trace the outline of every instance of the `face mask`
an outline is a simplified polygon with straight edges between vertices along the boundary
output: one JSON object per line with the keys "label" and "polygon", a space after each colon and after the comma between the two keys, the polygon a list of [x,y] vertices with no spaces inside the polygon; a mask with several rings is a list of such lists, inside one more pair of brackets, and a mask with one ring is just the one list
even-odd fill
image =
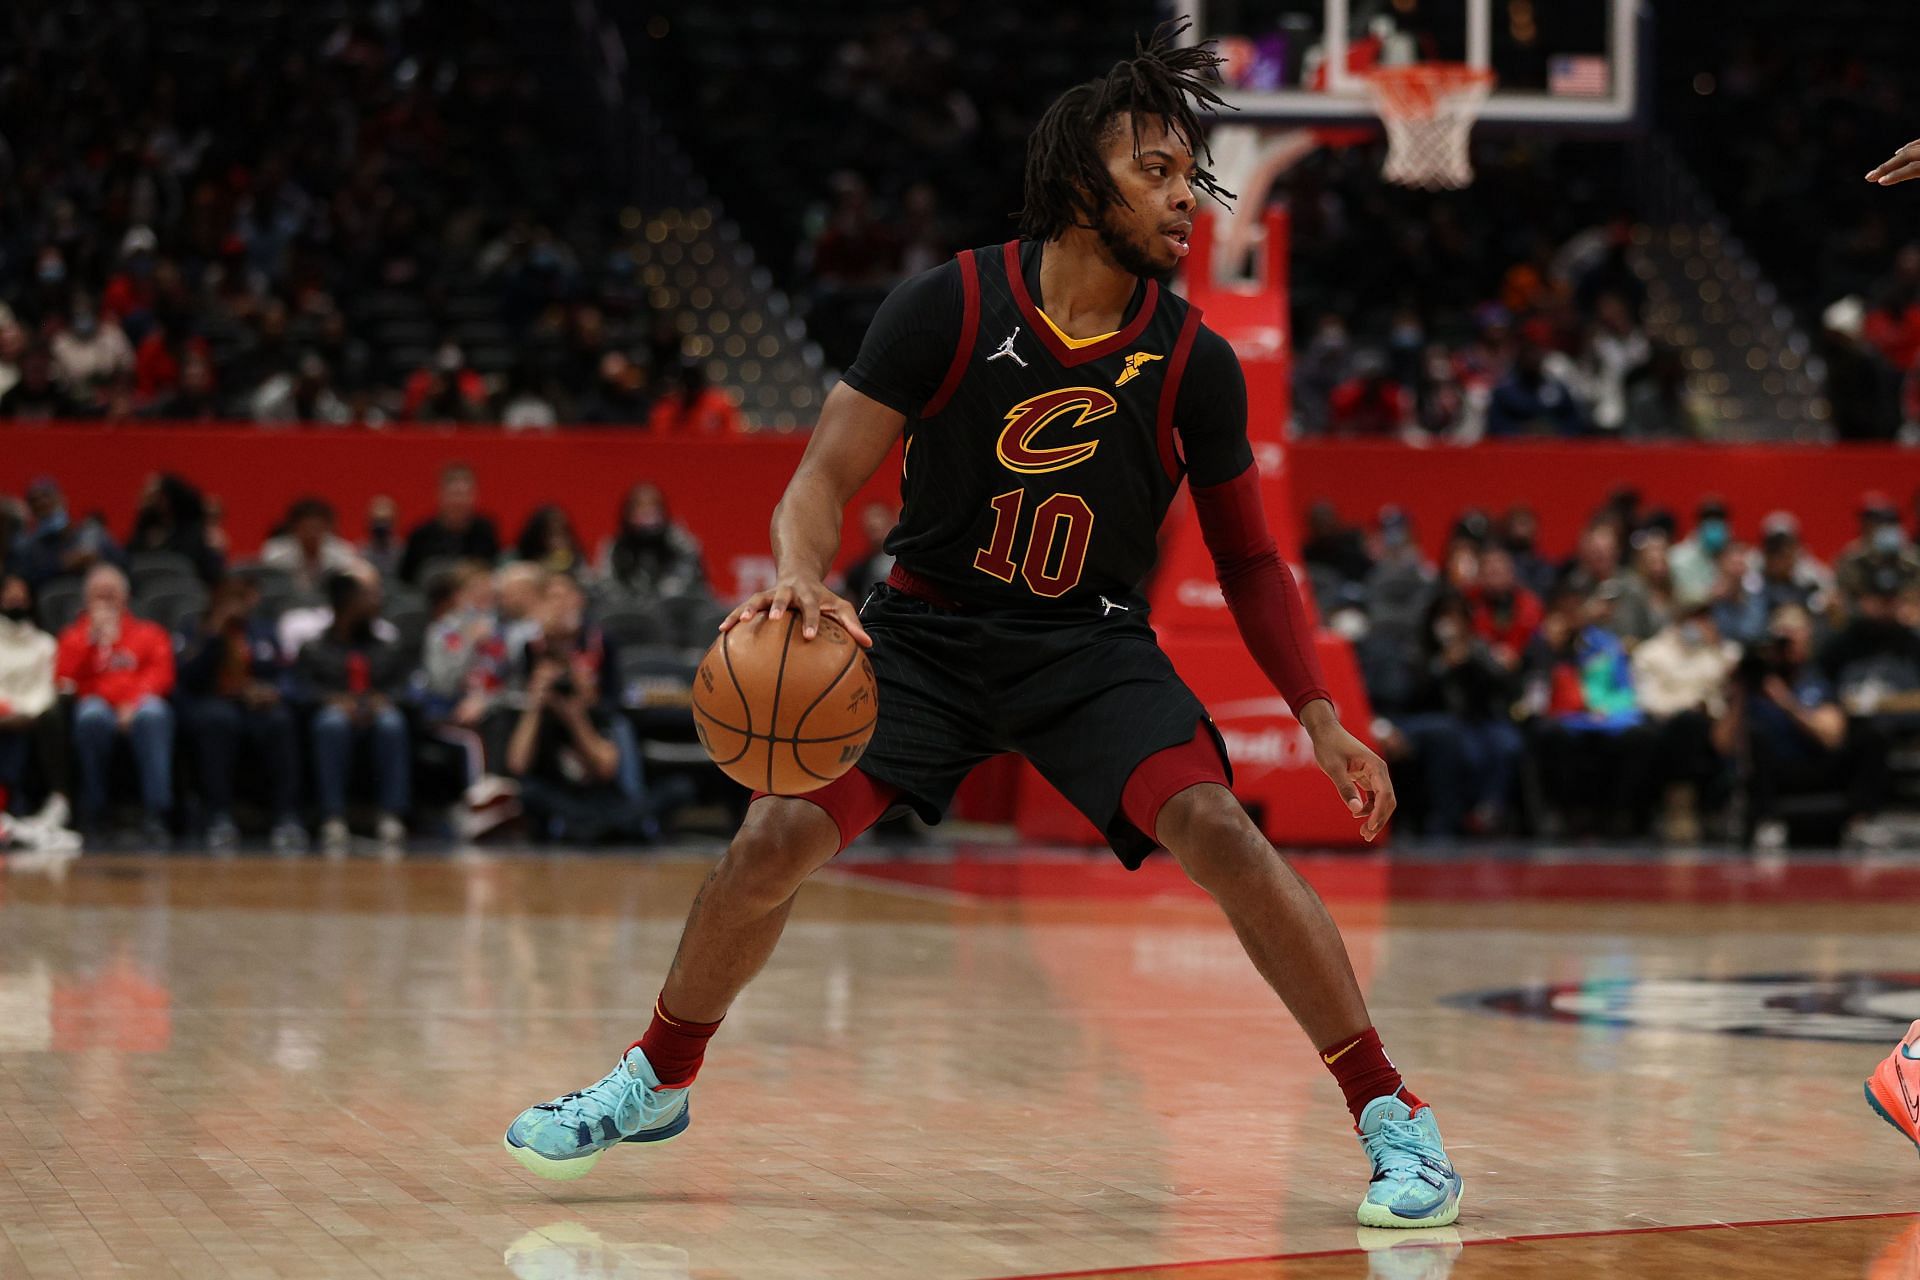
{"label": "face mask", "polygon": [[72,326],[75,333],[79,336],[84,338],[92,336],[97,328],[97,318],[89,313],[81,313],[74,316]]}
{"label": "face mask", "polygon": [[1699,648],[1705,641],[1705,634],[1703,628],[1696,623],[1685,623],[1680,628],[1680,634],[1683,644],[1689,648]]}
{"label": "face mask", "polygon": [[1883,524],[1875,529],[1871,537],[1870,544],[1873,551],[1882,555],[1890,555],[1898,552],[1904,543],[1904,534],[1897,525]]}
{"label": "face mask", "polygon": [[10,607],[0,611],[0,615],[15,623],[27,622],[31,616],[31,609],[23,607]]}
{"label": "face mask", "polygon": [[1725,521],[1718,518],[1710,518],[1699,525],[1698,535],[1701,543],[1710,553],[1717,554],[1725,548],[1729,540],[1729,530]]}

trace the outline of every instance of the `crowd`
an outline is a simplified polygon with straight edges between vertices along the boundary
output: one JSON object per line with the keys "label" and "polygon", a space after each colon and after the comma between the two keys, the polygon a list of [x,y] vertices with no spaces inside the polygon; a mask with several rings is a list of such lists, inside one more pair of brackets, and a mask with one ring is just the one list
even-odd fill
{"label": "crowd", "polygon": [[1378,147],[1317,151],[1286,174],[1277,193],[1288,204],[1293,245],[1291,295],[1295,328],[1303,336],[1294,368],[1294,428],[1299,434],[1468,441],[1486,437],[1706,438],[1710,421],[1689,381],[1684,351],[1651,339],[1643,324],[1647,290],[1636,268],[1630,194],[1619,175],[1619,159],[1580,142],[1518,142],[1477,151],[1475,185],[1454,193],[1409,192],[1378,181]]}
{"label": "crowd", "polygon": [[695,775],[646,770],[642,742],[652,734],[692,741],[684,693],[717,617],[697,538],[673,520],[657,486],[637,484],[624,501],[618,532],[590,552],[560,506],[541,507],[510,544],[482,509],[471,470],[456,464],[442,474],[435,514],[401,534],[390,498],[372,502],[364,542],[341,537],[328,501],[301,497],[253,562],[232,564],[216,508],[179,476],[154,478],[124,539],[69,508],[52,478],[35,481],[23,502],[0,503],[0,842],[56,848],[109,843],[129,824],[147,849],[186,839],[223,852],[239,842],[243,817],[280,853],[349,851],[356,817],[373,847],[393,852],[444,809],[455,837],[474,839],[514,822],[533,840],[650,842],[695,793]]}
{"label": "crowd", "polygon": [[1674,137],[1784,296],[1819,333],[1836,431],[1844,439],[1920,441],[1920,245],[1913,244],[1897,194],[1861,181],[1866,170],[1913,136],[1920,109],[1902,52],[1911,18],[1903,10],[1851,0],[1817,11],[1783,0],[1761,0],[1746,11],[1752,21],[1735,32],[1684,6],[1661,21],[1690,71],[1668,79],[1665,110],[1684,114],[1689,126]]}
{"label": "crowd", "polygon": [[1657,835],[1673,843],[1725,837],[1775,847],[1792,838],[1878,844],[1890,838],[1883,815],[1895,788],[1890,748],[1920,728],[1920,555],[1897,507],[1883,494],[1866,494],[1859,508],[1859,535],[1829,567],[1807,552],[1791,512],[1766,514],[1757,547],[1735,539],[1726,503],[1707,498],[1686,522],[1624,490],[1593,516],[1568,560],[1543,555],[1532,509],[1464,513],[1450,530],[1438,565],[1424,559],[1403,511],[1386,507],[1371,531],[1345,526],[1325,504],[1312,510],[1302,555],[1330,623],[1354,638],[1384,755],[1399,767],[1405,825],[1431,838],[1523,833],[1548,837]]}
{"label": "crowd", "polygon": [[592,166],[541,126],[541,89],[485,3],[407,7],[367,3],[253,27],[241,8],[216,9],[161,61],[147,53],[183,15],[31,0],[0,18],[10,41],[0,80],[0,420],[96,419],[397,424],[497,422],[532,429],[564,422],[614,423],[673,433],[740,430],[734,398],[683,350],[681,317],[652,310],[631,246],[645,225],[620,214],[584,174]]}

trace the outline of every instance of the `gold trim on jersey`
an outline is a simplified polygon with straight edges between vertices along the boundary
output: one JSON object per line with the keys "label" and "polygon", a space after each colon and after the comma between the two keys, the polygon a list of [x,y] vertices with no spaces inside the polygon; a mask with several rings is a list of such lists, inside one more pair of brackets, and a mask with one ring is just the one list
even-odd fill
{"label": "gold trim on jersey", "polygon": [[1117,335],[1120,330],[1085,338],[1076,338],[1069,335],[1059,327],[1045,311],[1036,307],[1035,309],[1048,326],[1069,348],[1076,349],[1087,347],[1110,339]]}

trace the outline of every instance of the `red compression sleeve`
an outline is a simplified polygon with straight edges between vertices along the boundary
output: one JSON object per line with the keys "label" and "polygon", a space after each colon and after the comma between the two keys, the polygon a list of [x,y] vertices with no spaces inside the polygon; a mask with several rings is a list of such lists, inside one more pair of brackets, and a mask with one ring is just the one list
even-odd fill
{"label": "red compression sleeve", "polygon": [[1279,556],[1261,503],[1258,468],[1250,465],[1233,479],[1217,485],[1192,488],[1196,511],[1228,608],[1251,655],[1297,716],[1307,703],[1319,697],[1329,699],[1300,591],[1290,569]]}

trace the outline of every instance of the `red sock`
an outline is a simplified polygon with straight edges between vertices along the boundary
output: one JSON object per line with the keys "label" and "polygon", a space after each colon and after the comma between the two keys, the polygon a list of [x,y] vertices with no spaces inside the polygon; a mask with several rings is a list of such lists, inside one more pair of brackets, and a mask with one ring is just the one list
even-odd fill
{"label": "red sock", "polygon": [[650,1026],[636,1045],[641,1049],[659,1077],[662,1087],[683,1088],[692,1083],[702,1063],[708,1042],[720,1026],[720,1022],[693,1023],[674,1018],[657,998]]}
{"label": "red sock", "polygon": [[1359,1035],[1322,1050],[1321,1058],[1344,1093],[1346,1103],[1357,1124],[1366,1105],[1377,1098],[1397,1093],[1410,1108],[1416,1111],[1426,1105],[1406,1088],[1399,1072],[1385,1054],[1378,1032],[1371,1026]]}

